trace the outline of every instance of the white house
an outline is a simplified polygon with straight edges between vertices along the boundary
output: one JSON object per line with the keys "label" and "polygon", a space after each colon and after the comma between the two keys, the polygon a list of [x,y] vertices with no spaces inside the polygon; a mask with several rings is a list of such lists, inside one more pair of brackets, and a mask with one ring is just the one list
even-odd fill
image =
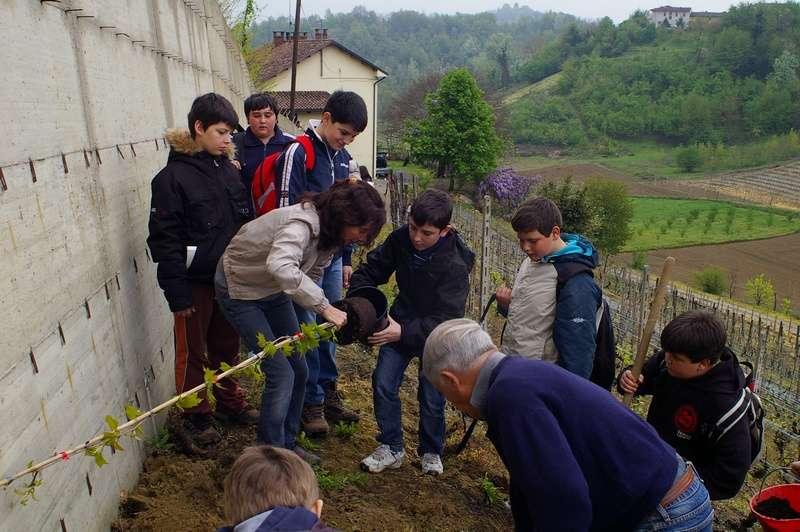
{"label": "white house", "polygon": [[[358,163],[367,167],[374,176],[375,172],[378,95],[378,85],[387,75],[382,69],[329,37],[326,29],[316,29],[312,38],[305,32],[300,33],[298,43],[295,103],[296,118],[303,130],[310,118],[319,118],[328,96],[337,90],[346,90],[356,92],[366,101],[368,112],[368,126],[347,149]],[[273,36],[272,49],[255,82],[258,89],[274,93],[280,106],[288,110],[291,85],[292,42],[293,32],[274,31]]]}
{"label": "white house", "polygon": [[658,26],[663,26],[667,25],[671,27],[688,27],[690,21],[690,17],[692,9],[689,7],[662,6],[649,10],[648,18]]}

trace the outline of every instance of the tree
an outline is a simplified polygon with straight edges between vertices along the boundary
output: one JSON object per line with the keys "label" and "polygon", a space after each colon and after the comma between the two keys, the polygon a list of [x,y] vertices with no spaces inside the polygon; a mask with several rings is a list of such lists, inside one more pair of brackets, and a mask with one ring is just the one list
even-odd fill
{"label": "tree", "polygon": [[510,56],[512,37],[505,33],[496,33],[491,36],[487,45],[488,54],[496,61],[500,70],[500,87],[505,89],[510,83],[510,65],[511,61]]}
{"label": "tree", "polygon": [[697,287],[707,293],[715,295],[722,295],[727,289],[726,275],[719,267],[709,266],[695,273],[694,280]]}
{"label": "tree", "polygon": [[697,169],[702,165],[702,158],[697,145],[679,148],[676,153],[675,158],[677,165],[685,172],[692,172]]}
{"label": "tree", "polygon": [[759,274],[746,281],[745,290],[749,301],[753,304],[760,307],[768,307],[772,304],[774,297],[774,287],[771,281],[763,274]]}
{"label": "tree", "polygon": [[545,183],[538,188],[537,193],[555,202],[561,212],[563,225],[561,229],[566,232],[583,234],[591,240],[595,234],[595,229],[598,224],[596,215],[592,203],[587,195],[585,187],[579,185],[573,182],[570,177],[559,183],[551,182]]}
{"label": "tree", "polygon": [[633,204],[628,194],[626,186],[623,182],[597,179],[591,179],[586,183],[585,188],[587,199],[594,205],[594,213],[597,218],[592,237],[593,244],[608,255],[616,254],[628,240],[632,233],[630,223],[633,217]]}
{"label": "tree", "polygon": [[456,69],[447,73],[440,82],[438,88],[425,98],[426,117],[412,124],[407,135],[412,157],[417,161],[435,164],[437,177],[448,177],[450,181],[450,191],[454,190],[456,180],[477,182],[497,166],[497,161],[504,149],[503,143],[496,134],[492,110],[486,102],[472,75],[465,69]]}

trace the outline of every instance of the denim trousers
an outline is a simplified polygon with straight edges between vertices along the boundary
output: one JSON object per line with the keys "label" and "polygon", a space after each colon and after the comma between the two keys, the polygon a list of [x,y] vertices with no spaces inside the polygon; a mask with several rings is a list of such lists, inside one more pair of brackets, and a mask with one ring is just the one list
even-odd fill
{"label": "denim trousers", "polygon": [[[679,531],[686,532],[711,532],[713,523],[713,510],[708,493],[695,469],[694,479],[684,492],[665,507],[659,504],[654,512],[637,526],[636,532],[654,531],[675,532]],[[689,463],[685,462],[682,457],[678,457],[679,466],[676,475],[676,481],[682,476],[687,467],[694,467]]]}
{"label": "denim trousers", "polygon": [[[266,444],[293,449],[299,429],[305,386],[308,370],[304,356],[294,353],[288,357],[279,350],[274,356],[262,359],[261,368],[265,376],[257,435],[259,440]],[[292,335],[298,331],[298,321],[291,301],[287,295],[281,294],[258,300],[241,300],[218,294],[219,304],[229,322],[235,327],[248,349],[255,354],[261,351],[257,341],[257,334],[262,333],[269,341],[281,336]]]}
{"label": "denim trousers", "polygon": [[[305,404],[317,405],[322,404],[325,398],[324,387],[334,383],[338,376],[335,358],[336,344],[328,341],[320,343],[319,347],[306,353],[306,360],[308,367],[308,378],[306,383]],[[342,290],[342,258],[337,258],[325,269],[320,284],[328,301],[335,302],[341,300]],[[316,319],[319,323],[323,323],[324,319],[317,317],[313,313],[295,305],[299,323],[312,323]]]}
{"label": "denim trousers", "polygon": [[[404,449],[403,439],[401,403],[399,392],[406,368],[416,355],[405,352],[396,344],[386,344],[380,348],[376,366],[372,378],[374,411],[379,430],[378,442],[388,445],[395,453]],[[431,383],[423,376],[420,363],[419,381],[417,396],[419,404],[419,437],[418,452],[420,456],[426,453],[433,453],[441,456],[444,447],[445,427],[444,409],[446,400]]]}

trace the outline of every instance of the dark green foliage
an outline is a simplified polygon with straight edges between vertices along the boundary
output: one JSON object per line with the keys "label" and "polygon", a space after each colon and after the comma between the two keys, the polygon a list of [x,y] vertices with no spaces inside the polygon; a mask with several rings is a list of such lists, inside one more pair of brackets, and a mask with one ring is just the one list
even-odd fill
{"label": "dark green foliage", "polygon": [[715,295],[721,295],[727,292],[727,275],[720,268],[713,266],[709,266],[695,273],[694,280],[696,287],[707,293]]}
{"label": "dark green foliage", "polygon": [[642,251],[632,253],[631,264],[631,268],[639,271],[643,271],[647,265],[647,253]]}
{"label": "dark green foliage", "polygon": [[702,166],[702,160],[699,149],[695,146],[686,146],[688,147],[683,147],[676,150],[675,159],[678,166],[685,172],[692,172],[698,169]]}

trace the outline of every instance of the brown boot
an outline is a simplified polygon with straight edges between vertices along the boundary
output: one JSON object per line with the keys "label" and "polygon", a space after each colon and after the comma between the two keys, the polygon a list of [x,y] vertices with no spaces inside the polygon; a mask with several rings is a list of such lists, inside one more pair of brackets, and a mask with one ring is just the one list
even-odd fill
{"label": "brown boot", "polygon": [[332,423],[344,422],[349,423],[357,422],[361,419],[358,413],[347,408],[344,404],[341,396],[336,387],[336,382],[324,385],[325,397],[325,417]]}
{"label": "brown boot", "polygon": [[304,432],[309,436],[321,436],[327,434],[329,430],[329,426],[324,414],[324,407],[322,404],[316,405],[305,404],[303,408],[301,419]]}

